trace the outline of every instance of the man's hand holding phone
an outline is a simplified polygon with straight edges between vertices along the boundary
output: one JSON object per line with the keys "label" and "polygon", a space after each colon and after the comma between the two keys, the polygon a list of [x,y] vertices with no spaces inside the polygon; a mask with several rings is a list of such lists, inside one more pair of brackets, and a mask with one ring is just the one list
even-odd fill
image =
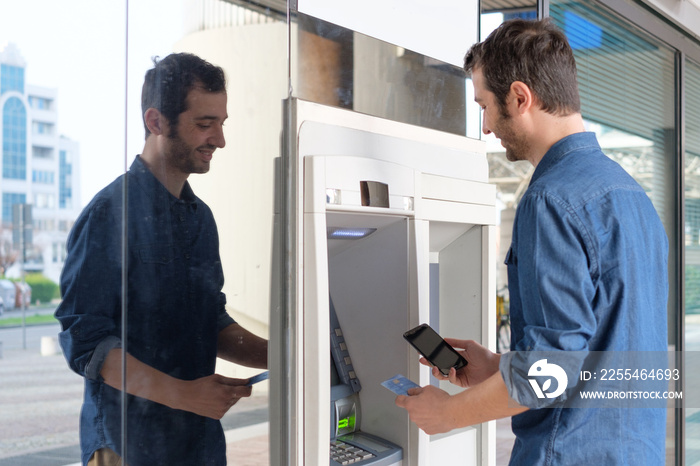
{"label": "man's hand holding phone", "polygon": [[444,377],[448,377],[450,373],[451,367],[457,370],[464,367],[468,364],[467,360],[459,353],[436,332],[428,324],[422,324],[404,333],[403,337],[433,366],[437,368]]}
{"label": "man's hand holding phone", "polygon": [[[470,363],[457,371],[453,367],[445,377],[437,368],[433,366],[432,373],[435,377],[441,380],[449,380],[452,384],[463,387],[467,387],[475,385],[482,382],[499,370],[500,355],[492,352],[485,347],[472,340],[462,340],[450,338],[446,338],[445,341],[454,348],[463,357]],[[423,365],[432,366],[424,356],[420,361]]]}
{"label": "man's hand holding phone", "polygon": [[[404,336],[423,356],[420,360],[423,365],[433,366],[432,372],[434,376],[442,380],[449,380],[452,384],[463,387],[475,386],[484,383],[488,384],[496,379],[493,375],[499,372],[500,355],[494,353],[473,340],[441,339],[436,343],[434,331],[425,333],[425,337],[433,335],[429,338],[415,338],[416,334],[421,335],[427,325],[424,324],[407,332]],[[433,385],[428,385],[421,388],[410,388],[405,395],[396,396],[395,404],[407,411],[410,418],[419,428],[431,435],[449,431],[455,428],[476,424],[490,419],[483,416],[483,405],[466,402],[473,396],[478,397],[484,393],[481,387],[451,395],[445,391]],[[489,393],[502,393],[498,389],[492,382],[485,390]],[[453,352],[459,357],[456,361],[449,353]],[[445,358],[437,358],[439,352]],[[464,406],[470,406],[469,410],[463,410]],[[508,392],[503,385],[503,394]],[[437,364],[437,360],[441,362],[443,367]]]}

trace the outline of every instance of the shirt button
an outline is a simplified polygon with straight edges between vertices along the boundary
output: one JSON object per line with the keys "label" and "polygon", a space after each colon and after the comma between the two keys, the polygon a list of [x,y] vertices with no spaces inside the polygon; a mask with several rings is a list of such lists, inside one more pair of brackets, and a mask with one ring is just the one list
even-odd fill
{"label": "shirt button", "polygon": [[185,219],[183,215],[179,215],[179,221],[182,222],[185,220]]}

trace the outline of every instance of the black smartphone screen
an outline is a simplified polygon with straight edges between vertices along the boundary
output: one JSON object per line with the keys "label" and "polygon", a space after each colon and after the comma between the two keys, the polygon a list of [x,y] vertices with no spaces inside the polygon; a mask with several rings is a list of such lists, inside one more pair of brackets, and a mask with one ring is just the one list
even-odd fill
{"label": "black smartphone screen", "polygon": [[422,324],[404,333],[404,338],[434,366],[438,367],[442,374],[448,375],[451,367],[458,369],[467,365],[467,361],[452,347],[429,326],[426,324]]}

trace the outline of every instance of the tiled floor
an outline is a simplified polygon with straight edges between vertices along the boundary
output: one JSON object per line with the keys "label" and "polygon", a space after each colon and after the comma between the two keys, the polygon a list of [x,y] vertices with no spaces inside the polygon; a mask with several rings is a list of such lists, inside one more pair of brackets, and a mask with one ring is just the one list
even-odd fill
{"label": "tiled floor", "polygon": [[239,466],[265,466],[269,465],[269,454],[268,433],[249,438],[234,441],[227,444],[227,456],[228,464]]}
{"label": "tiled floor", "polygon": [[514,438],[511,428],[511,421],[510,417],[496,421],[496,435],[497,439],[496,448],[496,466],[507,466],[509,461]]}

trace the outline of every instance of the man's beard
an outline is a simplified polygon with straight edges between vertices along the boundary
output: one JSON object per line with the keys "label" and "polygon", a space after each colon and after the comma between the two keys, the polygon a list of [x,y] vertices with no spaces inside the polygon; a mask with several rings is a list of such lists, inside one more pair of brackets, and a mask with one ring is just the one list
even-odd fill
{"label": "man's beard", "polygon": [[501,140],[502,144],[506,151],[506,157],[508,161],[513,162],[524,160],[526,160],[530,150],[530,144],[521,136],[514,131],[511,116],[507,114],[501,113],[501,117],[499,120],[493,133]]}
{"label": "man's beard", "polygon": [[182,139],[176,130],[169,135],[169,152],[168,156],[169,164],[183,173],[191,174],[194,173],[207,173],[209,170],[209,164],[203,163],[197,163],[196,150]]}

